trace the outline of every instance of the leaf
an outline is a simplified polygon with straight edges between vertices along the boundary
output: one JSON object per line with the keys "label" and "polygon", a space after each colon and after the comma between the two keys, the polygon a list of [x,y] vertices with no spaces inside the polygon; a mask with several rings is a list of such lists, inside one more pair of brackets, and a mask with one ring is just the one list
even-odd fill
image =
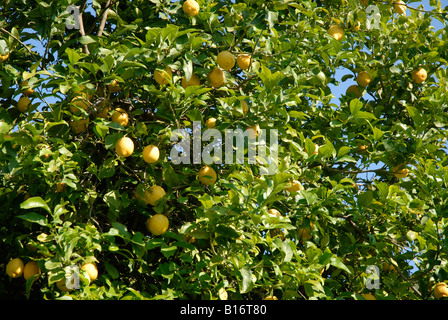
{"label": "leaf", "polygon": [[161,248],[161,251],[164,256],[164,257],[168,259],[171,256],[176,252],[177,248],[176,246],[168,246],[170,247],[165,247]]}
{"label": "leaf", "polygon": [[91,36],[83,36],[78,39],[78,40],[82,45],[86,45],[97,42],[97,40],[96,40]]}
{"label": "leaf", "polygon": [[330,264],[335,267],[336,267],[345,271],[349,274],[351,274],[351,272],[339,258],[335,255],[333,255],[330,259]]}
{"label": "leaf", "polygon": [[239,284],[241,293],[245,293],[249,292],[252,288],[253,286],[252,277],[252,273],[249,267],[245,266],[239,270],[242,276],[242,280]]}
{"label": "leaf", "polygon": [[42,226],[46,226],[48,225],[48,221],[46,217],[36,213],[28,213],[23,215],[17,216],[18,218],[34,223],[36,223]]}
{"label": "leaf", "polygon": [[42,208],[51,214],[51,210],[45,201],[40,197],[32,197],[21,203],[20,208],[23,209]]}

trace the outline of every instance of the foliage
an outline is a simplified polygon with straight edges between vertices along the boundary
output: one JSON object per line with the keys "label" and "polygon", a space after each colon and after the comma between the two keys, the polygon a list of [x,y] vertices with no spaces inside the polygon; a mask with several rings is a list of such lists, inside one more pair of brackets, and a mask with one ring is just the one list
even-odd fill
{"label": "foliage", "polygon": [[[122,1],[44,1],[6,0],[0,21],[0,54],[11,53],[0,66],[0,162],[2,181],[0,188],[0,267],[14,257],[38,262],[43,274],[36,280],[9,279],[4,272],[0,274],[0,296],[21,299],[219,299],[224,289],[230,299],[262,299],[270,294],[282,299],[361,299],[361,293],[373,292],[377,299],[432,299],[433,283],[448,280],[448,231],[446,125],[448,121],[447,32],[431,28],[431,18],[447,23],[445,13],[414,10],[410,0],[407,16],[396,14],[390,2],[369,1],[379,9],[380,19],[377,29],[365,27],[371,17],[359,0],[281,1],[200,1],[200,14],[191,18],[182,11],[182,3],[166,0]],[[191,127],[193,121],[205,121],[211,117],[217,118],[217,130],[245,128],[258,123],[262,129],[278,129],[279,161],[275,175],[261,175],[257,164],[213,164],[219,179],[211,186],[202,185],[196,177],[203,164],[174,165],[170,160],[172,130]],[[206,77],[215,66],[219,51],[251,54],[253,62],[249,70],[225,70],[226,84],[212,89]],[[91,262],[97,265],[100,277],[92,283],[80,272],[80,289],[62,293],[55,284],[66,276],[69,267]],[[373,79],[358,100],[348,93],[335,101],[334,88],[355,81],[357,73],[367,70]],[[156,213],[164,213],[170,220],[169,232],[153,237],[146,229],[145,220]],[[125,109],[131,118],[127,127],[97,116],[102,106]],[[156,206],[147,205],[139,198],[152,185],[160,185],[168,192]],[[34,90],[31,107],[23,114],[16,107],[24,79]],[[124,135],[133,139],[136,149],[129,158],[120,158],[115,152],[115,142]],[[380,289],[366,289],[367,267],[373,265],[380,267]],[[80,30],[66,28],[71,18],[67,6],[79,5],[84,27]],[[90,108],[72,114],[70,101],[81,91],[89,96]],[[142,150],[149,143],[160,147],[160,160],[154,164],[143,162]],[[168,66],[173,72],[173,81],[164,86],[154,82],[154,70]],[[89,116],[88,130],[77,134],[70,128],[70,121]],[[412,81],[411,72],[420,67],[427,69],[428,79],[420,85]],[[345,28],[343,41],[334,40],[326,31],[335,23]],[[201,86],[181,87],[181,77],[194,74],[200,78]],[[411,173],[404,179],[395,178],[391,168],[404,163]],[[292,194],[285,190],[292,179],[300,181],[306,189]],[[121,92],[111,92],[107,86],[117,79]],[[310,239],[298,236],[303,227],[310,229]],[[247,115],[241,110],[242,99],[251,106]],[[382,270],[384,262],[394,265],[395,272]],[[281,211],[281,218],[267,213],[271,207]],[[339,81],[335,75],[340,69],[349,72]],[[438,1],[430,1],[441,12],[446,12]],[[346,28],[358,20],[361,29]],[[369,147],[361,153],[357,144]],[[101,23],[107,8],[107,13],[104,28]],[[34,50],[37,41],[44,50]],[[321,147],[313,154],[315,142]]]}

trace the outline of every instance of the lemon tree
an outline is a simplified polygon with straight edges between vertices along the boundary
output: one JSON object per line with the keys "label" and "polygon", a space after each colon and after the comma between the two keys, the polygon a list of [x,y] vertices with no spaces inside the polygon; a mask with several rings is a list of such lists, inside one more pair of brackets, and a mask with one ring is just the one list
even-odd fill
{"label": "lemon tree", "polygon": [[[43,1],[4,1],[1,12],[9,18],[0,20],[0,269],[0,299],[212,299],[273,300],[318,299],[377,300],[446,299],[448,278],[447,133],[448,114],[447,77],[448,40],[446,31],[432,25],[446,25],[448,9],[442,1],[430,1],[431,8],[419,6],[419,1],[334,0],[270,1],[248,0],[240,1]],[[265,157],[259,154],[250,162],[249,140],[269,147]],[[241,147],[225,133],[246,132]],[[235,156],[217,162],[219,147]],[[266,175],[261,168],[276,163],[276,171]],[[178,164],[172,161],[177,154],[189,160]],[[277,144],[269,135],[276,130]],[[269,148],[276,144],[278,157]],[[179,132],[186,133],[181,145]],[[202,156],[211,149],[209,160]],[[245,161],[237,161],[239,151]],[[374,282],[371,270],[378,273]]]}

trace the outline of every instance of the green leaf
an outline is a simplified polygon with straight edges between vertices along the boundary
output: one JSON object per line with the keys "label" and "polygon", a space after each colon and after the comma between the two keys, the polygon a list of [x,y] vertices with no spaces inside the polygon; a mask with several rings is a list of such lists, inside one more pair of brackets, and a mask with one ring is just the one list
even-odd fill
{"label": "green leaf", "polygon": [[40,197],[32,197],[21,203],[20,208],[24,209],[41,208],[45,210],[49,213],[51,214],[51,210],[45,201]]}
{"label": "green leaf", "polygon": [[239,284],[240,290],[241,293],[245,293],[249,292],[252,288],[253,287],[252,276],[252,272],[249,267],[245,266],[239,270],[241,274],[242,278],[242,280]]}
{"label": "green leaf", "polygon": [[86,45],[97,42],[97,40],[96,40],[91,36],[83,36],[78,39],[78,40],[82,45]]}
{"label": "green leaf", "polygon": [[23,215],[17,216],[18,218],[34,223],[36,223],[42,226],[46,226],[48,225],[48,221],[46,217],[36,213],[28,213]]}
{"label": "green leaf", "polygon": [[161,248],[161,251],[164,256],[164,257],[168,259],[170,257],[176,252],[177,248],[176,246],[168,246],[170,247],[165,247]]}

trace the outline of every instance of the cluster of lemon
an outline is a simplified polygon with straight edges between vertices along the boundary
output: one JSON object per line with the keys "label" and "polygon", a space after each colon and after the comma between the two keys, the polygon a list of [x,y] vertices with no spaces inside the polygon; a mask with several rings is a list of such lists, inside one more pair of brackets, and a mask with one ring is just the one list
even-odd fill
{"label": "cluster of lemon", "polygon": [[[358,99],[362,97],[362,89],[368,86],[372,82],[372,78],[368,71],[360,71],[357,76],[356,79],[357,84],[349,86],[346,91],[346,95],[358,98]],[[420,84],[426,80],[428,75],[426,70],[422,67],[419,67],[411,72],[411,78],[415,83]],[[332,25],[328,30],[328,34],[338,41],[342,41],[345,34],[344,28],[339,25]],[[409,170],[405,168],[405,164],[400,164],[391,169],[394,176],[398,178],[403,178],[407,177]],[[405,15],[407,7],[403,1],[392,1],[394,10],[397,14]],[[368,147],[369,146],[358,144],[358,152],[363,153],[367,151]],[[358,21],[355,26],[348,26],[350,30],[360,30],[360,24]],[[361,2],[364,6],[368,6],[368,0],[362,0]]]}
{"label": "cluster of lemon", "polygon": [[[33,281],[37,280],[42,272],[37,262],[35,261],[30,261],[25,264],[23,262],[20,258],[15,258],[10,260],[6,266],[6,274],[11,278],[18,278],[23,275],[24,279],[27,280],[32,277],[36,276]],[[96,266],[91,263],[87,263],[82,265],[81,269],[87,272],[91,283],[98,278],[98,271]],[[65,278],[56,283],[57,287],[62,291],[70,291],[66,286]]]}

